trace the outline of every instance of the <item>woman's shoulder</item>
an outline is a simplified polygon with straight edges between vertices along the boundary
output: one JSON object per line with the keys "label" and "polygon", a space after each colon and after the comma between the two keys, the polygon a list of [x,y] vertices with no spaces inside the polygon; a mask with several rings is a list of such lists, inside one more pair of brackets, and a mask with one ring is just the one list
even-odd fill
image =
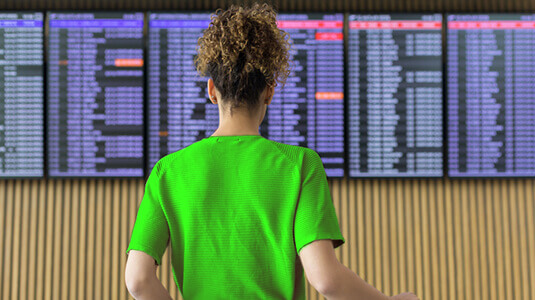
{"label": "woman's shoulder", "polygon": [[276,148],[293,161],[297,164],[301,165],[304,160],[310,159],[315,157],[319,157],[318,153],[314,150],[310,148],[296,145],[287,144],[271,140],[269,140]]}
{"label": "woman's shoulder", "polygon": [[164,173],[166,169],[176,161],[177,159],[182,158],[190,161],[196,158],[191,156],[197,156],[201,155],[197,150],[203,140],[199,140],[183,148],[168,154],[159,159],[154,168],[159,170],[160,174]]}

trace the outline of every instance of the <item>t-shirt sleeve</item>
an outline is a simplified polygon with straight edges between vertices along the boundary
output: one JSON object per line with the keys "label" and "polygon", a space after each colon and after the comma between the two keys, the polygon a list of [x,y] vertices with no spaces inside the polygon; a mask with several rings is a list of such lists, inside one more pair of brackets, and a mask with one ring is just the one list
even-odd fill
{"label": "t-shirt sleeve", "polygon": [[158,173],[159,169],[156,165],[153,169],[146,183],[144,196],[140,204],[135,223],[133,229],[129,245],[126,251],[127,255],[130,250],[136,250],[141,251],[153,257],[158,265],[160,265],[162,257],[167,247],[170,237],[168,224],[160,202],[161,198],[160,187],[162,183]]}
{"label": "t-shirt sleeve", "polygon": [[298,254],[304,246],[316,240],[328,239],[332,240],[334,249],[346,242],[342,236],[328,184],[325,170],[320,157],[314,150],[308,149],[311,151],[306,151],[303,158],[301,189],[296,211],[294,227],[294,235],[296,250]]}

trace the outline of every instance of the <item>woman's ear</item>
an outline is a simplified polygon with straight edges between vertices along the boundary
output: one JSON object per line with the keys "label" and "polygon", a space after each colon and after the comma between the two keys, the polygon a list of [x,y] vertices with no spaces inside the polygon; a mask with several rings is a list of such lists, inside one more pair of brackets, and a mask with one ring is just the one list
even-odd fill
{"label": "woman's ear", "polygon": [[215,86],[213,81],[210,77],[207,82],[207,86],[208,94],[210,100],[213,104],[217,104],[217,99]]}
{"label": "woman's ear", "polygon": [[266,93],[264,101],[265,104],[268,105],[270,104],[274,95],[275,87],[276,86],[267,86],[266,91]]}

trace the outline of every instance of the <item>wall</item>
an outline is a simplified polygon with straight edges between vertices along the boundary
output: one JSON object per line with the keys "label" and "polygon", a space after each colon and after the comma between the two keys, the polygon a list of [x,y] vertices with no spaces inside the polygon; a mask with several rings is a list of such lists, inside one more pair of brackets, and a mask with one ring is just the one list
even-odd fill
{"label": "wall", "polygon": [[[337,254],[343,263],[358,273],[369,282],[390,295],[404,291],[415,291],[424,299],[535,299],[535,226],[535,180],[345,180],[329,180],[341,228],[348,242],[337,250]],[[126,248],[144,186],[143,180],[9,180],[0,182],[0,271],[0,299],[125,299],[128,295],[123,283]],[[177,300],[178,292],[172,280],[167,251],[158,275]],[[318,295],[309,287],[309,299],[319,299]]]}
{"label": "wall", "polygon": [[[535,195],[535,179],[487,180],[480,179],[466,180],[435,179],[407,180],[333,180],[329,181],[340,224],[348,243],[336,250],[342,262],[389,295],[405,291],[414,291],[423,299],[535,299]],[[126,248],[144,186],[143,180],[0,180],[0,299],[125,299],[128,295],[123,283]],[[435,1],[419,0],[299,1],[274,1],[281,11],[303,10],[322,11],[382,11],[491,12],[534,11],[535,2],[526,0],[441,0]],[[233,2],[218,0],[199,0],[195,1],[133,0],[110,1],[104,0],[5,0],[0,3],[0,9],[213,9]],[[176,300],[179,294],[172,278],[167,252],[157,274]],[[309,286],[307,293],[310,299],[322,298]]]}

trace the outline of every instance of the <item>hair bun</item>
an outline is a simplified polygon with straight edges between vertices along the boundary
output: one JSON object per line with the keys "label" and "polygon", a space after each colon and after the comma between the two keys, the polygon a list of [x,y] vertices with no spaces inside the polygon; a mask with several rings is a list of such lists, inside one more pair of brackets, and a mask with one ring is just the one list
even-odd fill
{"label": "hair bun", "polygon": [[255,106],[260,93],[268,85],[284,84],[289,74],[289,56],[290,44],[288,34],[277,27],[276,14],[273,8],[267,4],[255,4],[249,8],[233,5],[227,10],[218,9],[211,17],[211,23],[199,39],[197,48],[198,54],[195,59],[195,64],[198,72],[203,76],[210,76],[224,99],[233,101],[234,106],[241,106],[243,101],[250,107]]}

